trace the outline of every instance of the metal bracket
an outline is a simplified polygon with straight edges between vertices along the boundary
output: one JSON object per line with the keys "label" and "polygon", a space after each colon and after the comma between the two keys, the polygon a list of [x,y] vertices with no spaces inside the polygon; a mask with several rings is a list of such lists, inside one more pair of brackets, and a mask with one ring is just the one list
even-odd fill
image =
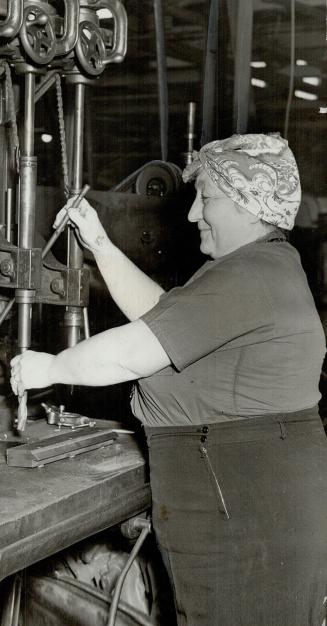
{"label": "metal bracket", "polygon": [[0,286],[9,288],[34,290],[39,288],[41,284],[41,249],[23,249],[8,245],[5,249],[0,245]]}
{"label": "metal bracket", "polygon": [[72,269],[58,263],[58,267],[43,267],[41,277],[41,285],[35,296],[35,301],[53,305],[70,306],[84,307],[88,305],[89,295],[89,270],[85,269]]}

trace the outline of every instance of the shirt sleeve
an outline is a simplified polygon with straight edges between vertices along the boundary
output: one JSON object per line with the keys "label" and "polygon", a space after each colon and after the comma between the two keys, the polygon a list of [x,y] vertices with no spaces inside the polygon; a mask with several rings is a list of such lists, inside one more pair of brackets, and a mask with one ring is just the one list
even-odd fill
{"label": "shirt sleeve", "polygon": [[264,286],[259,275],[251,267],[251,271],[238,263],[228,262],[217,264],[213,261],[211,266],[202,275],[198,275],[183,287],[174,288],[162,296],[156,306],[141,317],[155,335],[170,358],[175,368],[179,371],[217,349],[246,345],[262,341],[267,328],[272,326],[272,307]]}

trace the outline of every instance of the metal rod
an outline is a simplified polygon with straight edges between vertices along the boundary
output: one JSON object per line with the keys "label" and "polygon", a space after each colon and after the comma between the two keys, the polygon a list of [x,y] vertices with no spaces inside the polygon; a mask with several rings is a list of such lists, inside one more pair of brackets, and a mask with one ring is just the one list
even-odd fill
{"label": "metal rod", "polygon": [[148,523],[148,526],[142,529],[141,533],[137,540],[121,573],[116,584],[115,590],[113,595],[106,626],[115,626],[118,607],[122,588],[127,574],[130,568],[146,538],[151,531],[150,523]]}
{"label": "metal rod", "polygon": [[6,238],[8,242],[11,242],[12,236],[12,226],[13,204],[13,192],[12,188],[8,188],[7,190],[6,201]]}
{"label": "metal rod", "polygon": [[83,172],[83,161],[84,127],[85,96],[85,85],[78,83],[75,88],[75,100],[74,123],[74,134],[73,143],[74,149],[72,175],[72,187],[76,190],[80,190],[82,186]]}
{"label": "metal rod", "polygon": [[85,339],[89,339],[90,337],[90,329],[89,322],[88,309],[87,307],[83,307],[83,311],[84,329],[84,335]]}
{"label": "metal rod", "polygon": [[50,70],[45,76],[41,78],[40,82],[37,87],[35,91],[35,102],[38,102],[40,98],[42,98],[45,93],[55,84],[56,80],[57,70]]}
{"label": "metal rod", "polygon": [[35,99],[35,75],[31,72],[27,72],[25,75],[25,118],[22,153],[26,156],[32,156],[34,152],[34,121]]}
{"label": "metal rod", "polygon": [[167,74],[165,44],[165,35],[163,9],[161,0],[154,0],[154,13],[156,36],[156,50],[157,64],[158,86],[159,113],[160,117],[160,131],[161,157],[163,161],[167,161],[168,147],[168,97]]}
{"label": "metal rod", "polygon": [[239,133],[246,133],[248,124],[251,83],[251,66],[252,42],[253,20],[253,0],[248,0],[246,3],[238,2],[237,27],[237,32],[234,69],[234,89],[233,118],[234,132]]}
{"label": "metal rod", "polygon": [[1,620],[1,626],[18,626],[20,609],[21,598],[22,584],[21,578],[17,573],[13,578],[11,584],[8,594],[7,599],[3,603],[2,613]]}
{"label": "metal rod", "polygon": [[[82,186],[83,174],[83,157],[84,135],[85,91],[85,84],[77,83],[75,87],[74,120],[73,153],[72,176],[72,189],[75,193],[79,192]],[[83,315],[81,307],[67,307],[64,320],[65,325],[67,329],[67,342],[69,347],[72,347],[80,341],[81,329],[83,326]],[[68,267],[75,269],[81,269],[83,266],[83,251],[77,239],[74,228],[69,228],[68,237],[67,263]]]}
{"label": "metal rod", "polygon": [[186,166],[192,163],[194,145],[195,133],[195,124],[196,102],[188,102],[188,109],[187,132],[187,151],[185,156]]}
{"label": "metal rod", "polygon": [[[28,71],[25,75],[25,90],[24,123],[23,140],[20,161],[20,192],[18,247],[25,249],[32,248],[34,244],[35,220],[36,176],[37,159],[34,155],[34,129],[35,107],[35,75]],[[34,292],[30,290],[20,290],[16,289],[16,299],[18,303],[18,348],[21,353],[28,349],[31,343],[32,305]],[[20,397],[16,422],[16,428],[20,431],[24,430],[27,418],[27,391]]]}
{"label": "metal rod", "polygon": [[15,298],[12,298],[5,307],[2,312],[0,316],[0,327],[1,325],[11,310],[15,302]]}
{"label": "metal rod", "polygon": [[[65,228],[69,221],[69,216],[68,212],[67,212],[51,237],[44,247],[42,251],[42,259],[44,259],[53,246],[56,241]],[[90,185],[85,184],[75,201],[71,208],[78,208],[82,199],[83,199],[90,189]]]}
{"label": "metal rod", "polygon": [[202,121],[201,146],[216,138],[217,119],[219,115],[218,104],[218,50],[219,44],[218,39],[219,21],[220,13],[219,0],[211,0],[210,4],[206,48],[206,54],[204,72],[203,90]]}

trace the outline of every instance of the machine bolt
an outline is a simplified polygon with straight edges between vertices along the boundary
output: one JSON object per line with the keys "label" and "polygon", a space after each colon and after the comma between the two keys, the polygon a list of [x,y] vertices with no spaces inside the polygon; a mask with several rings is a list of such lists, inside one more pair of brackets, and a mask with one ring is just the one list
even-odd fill
{"label": "machine bolt", "polygon": [[7,259],[2,260],[0,264],[0,271],[2,275],[9,277],[14,277],[15,273],[14,265],[12,259],[7,258]]}
{"label": "machine bolt", "polygon": [[53,279],[50,286],[52,292],[59,295],[64,296],[65,294],[64,284],[62,280],[60,279]]}

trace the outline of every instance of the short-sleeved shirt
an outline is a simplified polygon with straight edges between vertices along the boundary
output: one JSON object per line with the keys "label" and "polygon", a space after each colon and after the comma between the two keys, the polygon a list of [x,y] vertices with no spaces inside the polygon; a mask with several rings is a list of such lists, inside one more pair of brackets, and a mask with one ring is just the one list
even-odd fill
{"label": "short-sleeved shirt", "polygon": [[139,380],[134,388],[131,404],[134,415],[147,425],[153,426],[202,424],[274,413],[296,411],[312,407],[319,401],[318,383],[325,351],[325,335],[297,252],[288,242],[270,236],[245,246],[222,258],[205,263],[186,284],[162,295],[158,304],[141,318],[156,336],[171,360],[171,365],[153,375]]}

